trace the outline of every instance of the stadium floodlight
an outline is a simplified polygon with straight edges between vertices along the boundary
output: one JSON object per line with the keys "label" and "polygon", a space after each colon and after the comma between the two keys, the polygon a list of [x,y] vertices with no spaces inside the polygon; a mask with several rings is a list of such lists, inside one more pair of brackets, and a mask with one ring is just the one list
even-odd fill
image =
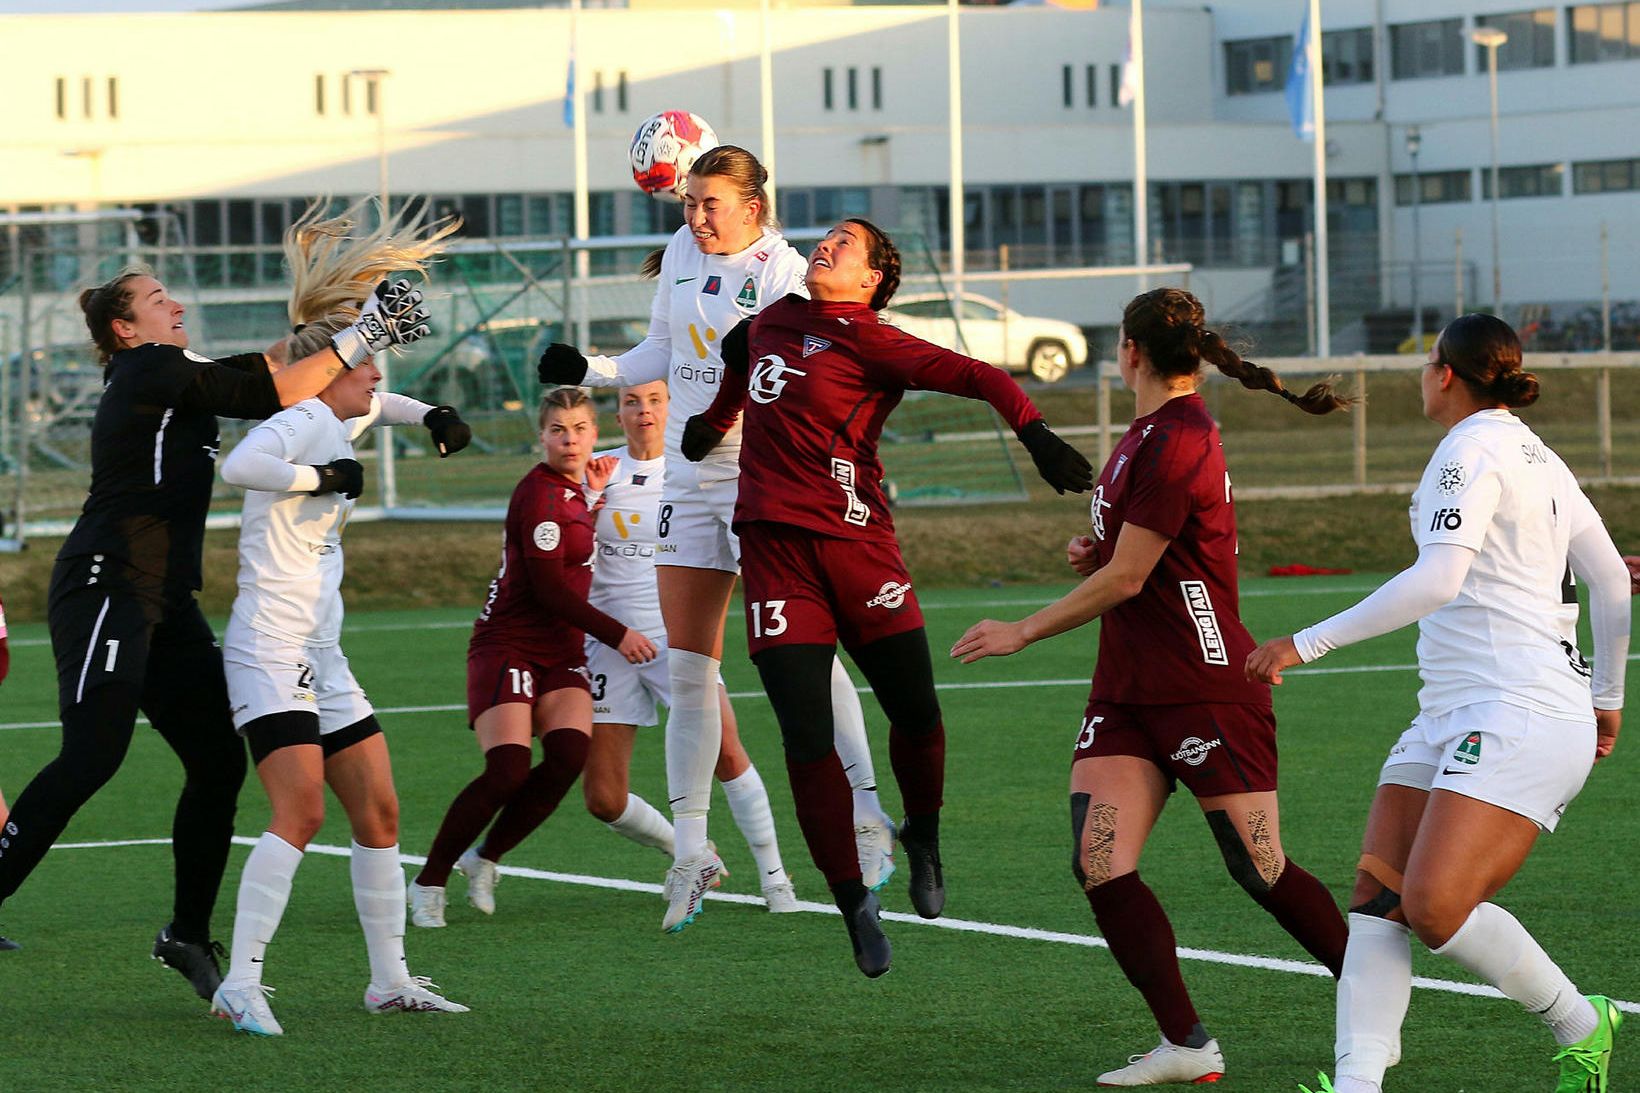
{"label": "stadium floodlight", "polygon": [[1498,49],[1508,41],[1508,35],[1497,27],[1479,26],[1470,31],[1471,40],[1488,51],[1488,67],[1490,102],[1492,256],[1493,274],[1493,312],[1501,311],[1501,281],[1499,203],[1499,122],[1497,73]]}

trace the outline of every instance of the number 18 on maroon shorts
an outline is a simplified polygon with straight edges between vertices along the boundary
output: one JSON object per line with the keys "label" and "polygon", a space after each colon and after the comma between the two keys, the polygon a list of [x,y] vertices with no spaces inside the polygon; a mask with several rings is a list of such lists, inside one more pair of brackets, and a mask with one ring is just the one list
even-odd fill
{"label": "number 18 on maroon shorts", "polygon": [[749,649],[752,655],[772,646],[796,644],[840,644],[852,649],[923,626],[924,620],[896,543],[832,538],[785,525],[756,522],[739,526]]}
{"label": "number 18 on maroon shorts", "polygon": [[1162,770],[1171,784],[1181,781],[1197,798],[1239,793],[1274,791],[1277,787],[1276,725],[1271,708],[1247,704],[1207,703],[1171,705],[1118,704],[1090,698],[1075,745],[1073,761],[1102,756],[1132,756],[1148,760]]}

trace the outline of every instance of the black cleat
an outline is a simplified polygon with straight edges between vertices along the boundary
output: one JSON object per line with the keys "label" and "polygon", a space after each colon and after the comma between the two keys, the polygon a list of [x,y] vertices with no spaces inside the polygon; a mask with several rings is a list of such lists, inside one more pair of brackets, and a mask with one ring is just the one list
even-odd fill
{"label": "black cleat", "polygon": [[157,935],[151,956],[183,975],[202,999],[210,1002],[223,977],[218,961],[227,959],[227,953],[221,943],[215,941],[205,944],[186,942],[172,937],[168,926]]}
{"label": "black cleat", "polygon": [[945,901],[945,891],[937,837],[929,842],[920,841],[909,821],[900,828],[900,840],[909,864],[910,877],[909,894],[913,905],[919,916],[928,919],[938,918],[942,913]]}
{"label": "black cleat", "polygon": [[21,949],[20,943],[0,935],[0,951],[13,951]]}
{"label": "black cleat", "polygon": [[865,898],[852,912],[843,914],[853,948],[855,960],[861,972],[870,978],[880,977],[891,969],[892,948],[880,925],[880,907],[876,894],[868,892]]}

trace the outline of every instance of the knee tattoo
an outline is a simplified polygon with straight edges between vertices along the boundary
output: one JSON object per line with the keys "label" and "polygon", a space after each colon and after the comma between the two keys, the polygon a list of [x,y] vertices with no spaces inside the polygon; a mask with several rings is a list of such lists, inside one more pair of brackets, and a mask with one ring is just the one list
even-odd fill
{"label": "knee tattoo", "polygon": [[1267,814],[1262,810],[1253,810],[1247,814],[1247,836],[1245,841],[1225,810],[1207,812],[1206,817],[1231,876],[1246,891],[1256,899],[1266,896],[1279,877],[1283,863],[1270,832]]}
{"label": "knee tattoo", "polygon": [[1092,804],[1090,794],[1074,793],[1071,799],[1071,812],[1074,848],[1072,859],[1072,872],[1085,892],[1110,880],[1118,810],[1114,805],[1107,803]]}

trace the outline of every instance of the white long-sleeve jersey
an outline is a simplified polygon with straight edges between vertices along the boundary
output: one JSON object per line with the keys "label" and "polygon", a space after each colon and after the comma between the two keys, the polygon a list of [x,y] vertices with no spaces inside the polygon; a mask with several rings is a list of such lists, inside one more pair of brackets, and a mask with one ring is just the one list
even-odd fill
{"label": "white long-sleeve jersey", "polygon": [[594,573],[588,599],[592,605],[632,629],[653,637],[664,633],[656,579],[655,562],[658,540],[658,519],[666,457],[636,460],[625,446],[603,454],[617,456],[618,463],[603,492],[603,503],[596,513]]}
{"label": "white long-sleeve jersey", "polygon": [[607,387],[628,386],[667,379],[671,402],[665,437],[669,496],[697,482],[719,481],[737,477],[741,427],[737,421],[714,451],[697,465],[682,458],[680,446],[683,429],[689,417],[704,411],[712,402],[722,377],[721,339],[736,324],[793,291],[805,295],[806,260],[776,231],[768,231],[747,249],[732,255],[701,254],[687,225],[676,232],[665,249],[647,335],[639,345],[617,356],[589,356],[585,385]]}
{"label": "white long-sleeve jersey", "polygon": [[229,626],[244,626],[293,644],[320,646],[338,644],[343,615],[340,587],[343,574],[342,533],[355,503],[338,493],[312,496],[320,480],[316,468],[354,455],[353,442],[373,424],[419,424],[433,407],[399,394],[374,395],[369,413],[345,422],[317,397],[291,406],[256,426],[235,447],[222,466],[222,479],[246,490],[239,543],[238,589]]}

